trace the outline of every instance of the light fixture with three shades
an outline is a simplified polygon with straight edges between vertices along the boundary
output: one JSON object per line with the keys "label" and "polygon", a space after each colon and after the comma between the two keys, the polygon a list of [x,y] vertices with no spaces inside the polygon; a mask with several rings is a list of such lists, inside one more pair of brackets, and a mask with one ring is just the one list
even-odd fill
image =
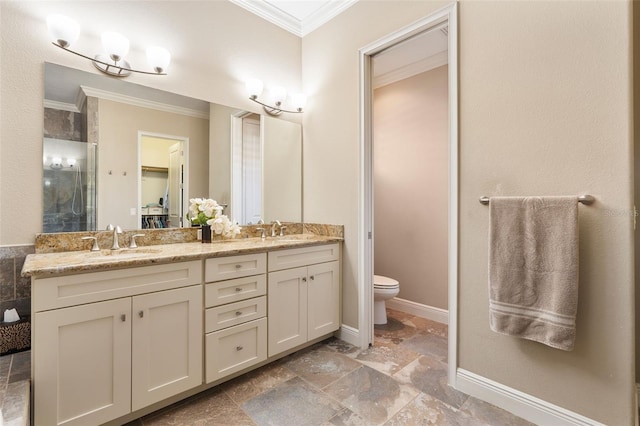
{"label": "light fixture with three shades", "polygon": [[253,78],[249,78],[245,83],[248,96],[249,94],[249,99],[263,106],[264,110],[270,115],[277,116],[283,112],[292,113],[302,113],[306,102],[306,96],[301,93],[292,94],[289,96],[291,105],[293,109],[284,109],[283,104],[287,98],[287,92],[285,88],[280,86],[275,86],[269,89],[269,94],[274,105],[271,105],[258,99],[263,92],[264,86],[261,80]]}
{"label": "light fixture with three shades", "polygon": [[101,71],[112,76],[121,77],[128,76],[132,72],[155,75],[165,75],[171,59],[170,53],[164,48],[157,46],[149,47],[146,52],[148,61],[153,71],[134,70],[124,58],[129,53],[129,39],[116,32],[104,32],[101,37],[103,47],[106,53],[97,54],[94,58],[70,49],[70,46],[78,40],[80,33],[80,26],[76,21],[66,16],[58,14],[54,14],[47,17],[47,23],[50,35],[53,39],[52,43],[56,46],[69,52],[90,60]]}

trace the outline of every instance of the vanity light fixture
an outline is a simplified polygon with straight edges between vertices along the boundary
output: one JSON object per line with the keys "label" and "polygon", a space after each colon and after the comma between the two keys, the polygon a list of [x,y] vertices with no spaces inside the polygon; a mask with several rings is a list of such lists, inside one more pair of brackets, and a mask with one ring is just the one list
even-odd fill
{"label": "vanity light fixture", "polygon": [[73,168],[76,164],[76,162],[77,162],[75,158],[70,158],[66,159],[67,166],[65,166],[62,158],[60,157],[53,157],[49,166],[50,168],[55,170],[64,168],[65,167]]}
{"label": "vanity light fixture", "polygon": [[275,106],[270,105],[257,99],[262,93],[264,87],[262,81],[252,78],[245,82],[249,99],[263,106],[263,108],[269,115],[276,116],[280,115],[282,112],[293,113],[302,113],[306,102],[306,97],[303,93],[292,94],[290,97],[292,107],[293,106],[294,110],[288,110],[283,108],[282,105],[287,97],[286,89],[280,86],[275,86],[269,90],[272,100]]}
{"label": "vanity light fixture", "polygon": [[144,71],[131,68],[130,64],[124,59],[129,50],[129,40],[121,34],[114,32],[106,32],[102,34],[102,40],[103,48],[107,53],[98,54],[93,58],[70,49],[70,46],[78,40],[80,32],[79,24],[71,18],[58,14],[47,16],[47,23],[50,35],[53,39],[52,44],[62,49],[91,61],[97,69],[111,76],[122,77],[128,76],[132,72],[155,75],[165,75],[171,58],[170,53],[162,47],[154,46],[147,49],[147,58],[153,71]]}

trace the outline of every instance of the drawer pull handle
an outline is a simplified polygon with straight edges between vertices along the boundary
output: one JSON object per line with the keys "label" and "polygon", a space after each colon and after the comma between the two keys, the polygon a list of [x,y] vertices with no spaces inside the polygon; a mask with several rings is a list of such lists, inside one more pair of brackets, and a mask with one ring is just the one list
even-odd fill
{"label": "drawer pull handle", "polygon": [[138,313],[140,318],[143,318],[144,314],[144,311],[140,310],[142,311],[138,311],[140,312]]}
{"label": "drawer pull handle", "polygon": [[126,320],[126,314],[121,314],[120,318],[122,322],[125,322]]}
{"label": "drawer pull handle", "polygon": [[236,310],[235,315],[238,316],[242,315],[242,312],[241,311],[237,311]]}
{"label": "drawer pull handle", "polygon": [[239,351],[243,350],[243,346],[238,346],[237,345],[236,350]]}
{"label": "drawer pull handle", "polygon": [[237,269],[239,269],[243,266],[240,264],[236,264],[235,267]]}
{"label": "drawer pull handle", "polygon": [[306,277],[302,277],[302,281],[305,282],[307,281],[307,278]]}
{"label": "drawer pull handle", "polygon": [[242,290],[242,289],[238,287],[236,288],[235,289],[236,292],[241,292]]}

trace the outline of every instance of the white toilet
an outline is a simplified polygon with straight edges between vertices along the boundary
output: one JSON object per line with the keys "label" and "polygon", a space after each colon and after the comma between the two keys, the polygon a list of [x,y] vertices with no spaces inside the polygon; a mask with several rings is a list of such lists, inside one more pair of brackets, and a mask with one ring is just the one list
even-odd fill
{"label": "white toilet", "polygon": [[387,323],[385,300],[392,298],[398,295],[399,291],[399,281],[380,275],[374,275],[374,324],[382,325]]}

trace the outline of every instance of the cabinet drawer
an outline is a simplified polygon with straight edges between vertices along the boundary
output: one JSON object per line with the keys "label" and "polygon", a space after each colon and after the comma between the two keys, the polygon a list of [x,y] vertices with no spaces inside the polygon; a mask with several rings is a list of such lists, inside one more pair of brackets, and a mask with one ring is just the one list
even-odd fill
{"label": "cabinet drawer", "polygon": [[79,274],[47,278],[34,278],[32,282],[33,306],[35,312],[129,296],[157,291],[183,287],[202,283],[202,261],[192,261],[139,267]]}
{"label": "cabinet drawer", "polygon": [[262,274],[266,272],[266,253],[253,254],[234,256],[206,259],[205,264],[205,282],[211,282],[237,278],[253,275]]}
{"label": "cabinet drawer", "polygon": [[247,277],[211,283],[205,285],[205,307],[212,307],[264,295],[266,294],[266,274]]}
{"label": "cabinet drawer", "polygon": [[266,316],[266,296],[263,296],[255,298],[212,308],[206,310],[205,319],[205,332],[212,332],[243,323],[252,320],[258,319]]}
{"label": "cabinet drawer", "polygon": [[206,382],[209,383],[246,368],[265,360],[267,356],[267,319],[263,318],[215,332],[207,334],[205,338],[206,352]]}
{"label": "cabinet drawer", "polygon": [[274,251],[268,252],[268,267],[269,271],[274,271],[299,267],[319,263],[334,261],[339,259],[339,242],[330,244],[307,247]]}

